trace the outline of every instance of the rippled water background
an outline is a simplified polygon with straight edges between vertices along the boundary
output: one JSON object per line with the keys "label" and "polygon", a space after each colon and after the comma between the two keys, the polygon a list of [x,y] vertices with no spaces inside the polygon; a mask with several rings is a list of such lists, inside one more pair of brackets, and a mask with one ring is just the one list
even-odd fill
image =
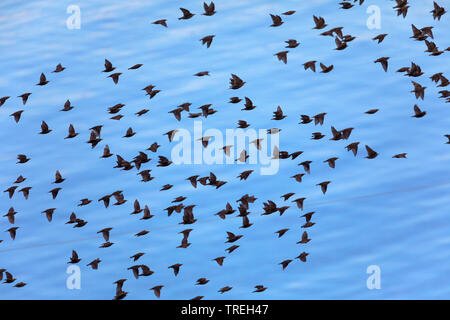
{"label": "rippled water background", "polygon": [[[14,242],[3,231],[11,227],[5,217],[0,220],[0,268],[6,268],[29,285],[20,289],[0,284],[0,299],[111,299],[115,292],[112,282],[123,277],[129,278],[124,287],[130,299],[155,299],[149,288],[163,283],[162,299],[188,299],[201,294],[208,299],[431,299],[450,298],[448,271],[450,259],[449,180],[450,147],[443,136],[450,133],[449,106],[438,98],[438,90],[428,77],[437,72],[449,73],[449,53],[429,58],[424,43],[411,40],[411,25],[432,26],[438,47],[448,48],[449,14],[438,22],[431,19],[432,1],[414,2],[405,20],[396,16],[392,1],[366,1],[363,6],[341,11],[334,1],[284,1],[278,5],[268,1],[215,1],[218,14],[212,17],[197,16],[187,21],[178,21],[180,5],[200,14],[202,1],[22,1],[2,0],[0,4],[0,96],[33,92],[26,106],[13,97],[0,109],[0,186],[6,190],[21,173],[28,180],[22,184],[33,187],[28,202],[18,193],[10,200],[4,192],[1,196],[0,211],[3,215],[13,205],[17,212],[16,223],[20,228]],[[158,154],[169,156],[172,149],[163,133],[178,127],[193,130],[193,119],[184,119],[178,124],[167,111],[188,100],[194,107],[209,103],[220,112],[203,121],[203,128],[235,128],[238,119],[246,120],[255,128],[281,127],[281,150],[305,150],[298,160],[313,160],[311,172],[300,185],[288,177],[303,171],[296,161],[283,161],[277,176],[253,175],[242,183],[235,177],[242,171],[255,168],[249,165],[206,166],[194,165],[156,168],[155,154],[148,167],[156,178],[147,184],[138,182],[135,170],[128,172],[113,169],[114,159],[99,159],[104,143],[128,160],[157,140],[162,146]],[[293,206],[283,215],[261,216],[263,202],[270,199],[284,206],[280,196],[288,191],[307,198],[305,211],[316,211],[310,231],[311,243],[302,246],[294,243],[301,238],[303,219]],[[180,194],[188,197],[184,204],[197,204],[190,248],[178,250],[181,215],[167,216],[164,210]],[[233,203],[246,192],[259,198],[250,208],[253,227],[241,230],[241,218],[213,219],[213,214],[224,208],[227,201]],[[411,118],[414,99],[410,79],[394,71],[410,64],[411,60],[421,65],[425,75],[415,80],[428,88],[424,100],[417,103],[429,113],[422,119]],[[358,37],[343,52],[334,51],[334,40],[312,29],[312,14],[323,16],[330,27],[344,26],[344,33]],[[82,257],[82,290],[66,290],[66,267],[73,248]],[[218,190],[206,187],[192,188],[185,178],[194,174],[207,175],[211,171],[228,183]],[[135,280],[126,268],[132,265],[129,256],[140,251],[148,253],[139,260],[156,272],[151,277]],[[226,231],[244,233],[240,248],[228,255],[222,268],[210,259],[224,255]],[[345,145],[356,140],[369,145],[381,154],[371,161],[346,152]],[[118,189],[123,190],[127,204],[106,209],[95,200]],[[381,6],[381,31],[366,28],[367,7],[373,3]],[[366,267],[377,264],[381,269],[381,290],[366,289]],[[81,6],[81,30],[66,29],[67,7],[72,4]],[[130,215],[134,199],[150,206],[154,219],[143,222]],[[303,71],[302,64],[311,59],[336,66],[328,75]],[[250,97],[258,108],[248,113],[238,111],[243,107],[226,103],[233,94]],[[329,142],[330,126],[355,128],[349,141]],[[298,125],[300,114],[312,115],[327,111],[324,127]],[[273,54],[284,49],[284,40],[295,38],[302,44],[289,52],[287,66],[276,60]],[[47,193],[58,168],[67,179],[56,201]],[[101,71],[106,57],[123,73],[117,86]],[[102,143],[92,151],[87,143],[90,127],[103,123]],[[270,28],[270,14],[289,10],[297,10],[280,28]],[[110,120],[105,108],[120,103],[126,104],[122,121]],[[310,252],[308,263],[293,261],[284,272],[278,263],[304,251]],[[229,73],[236,73],[248,83],[235,93],[228,90]],[[103,240],[96,232],[105,227],[113,227],[110,249],[98,249]],[[76,230],[64,224],[72,211],[90,223]],[[140,89],[151,83],[163,91],[150,102]],[[363,198],[348,198],[431,185],[435,187]],[[388,74],[372,61],[383,56],[391,56]],[[289,117],[279,122],[269,120],[279,104]],[[63,139],[71,122],[81,135],[69,141]],[[210,49],[202,46],[198,39],[210,34],[217,35]],[[23,166],[14,164],[18,153],[28,154],[32,160]],[[89,270],[85,265],[99,256],[103,260],[98,271]],[[20,108],[25,110],[19,125],[7,116]],[[48,223],[41,211],[55,206],[54,222]],[[42,119],[54,130],[47,136],[38,135]],[[40,73],[45,72],[51,82],[45,87],[36,87]],[[179,262],[184,264],[178,278],[166,267]],[[335,170],[329,168],[322,161],[332,156],[339,156]],[[58,112],[68,98],[76,108],[68,113]],[[324,197],[315,183],[333,181]],[[311,132],[322,131],[328,138],[318,141],[310,141]],[[380,46],[370,39],[380,33],[390,34]],[[168,18],[169,29],[150,24],[160,18]],[[130,125],[138,134],[129,140],[121,138]],[[269,289],[258,295],[251,293],[256,284],[264,284]],[[87,197],[95,201],[87,207],[77,207],[78,200]],[[50,73],[59,62],[68,68],[61,74]],[[279,240],[273,232],[286,227],[292,229]],[[392,155],[407,151],[409,160],[391,159]],[[193,285],[200,276],[212,280],[205,286]],[[193,73],[209,69],[211,77],[196,78]],[[134,113],[145,107],[152,111],[138,119]],[[216,291],[227,284],[234,288],[222,296]],[[139,239],[132,235],[145,228],[151,233]],[[168,192],[157,191],[167,182],[176,185]],[[135,71],[123,71],[139,62],[145,66]],[[376,107],[380,112],[370,117],[363,112]],[[439,0],[440,4],[450,9],[450,1]]]}

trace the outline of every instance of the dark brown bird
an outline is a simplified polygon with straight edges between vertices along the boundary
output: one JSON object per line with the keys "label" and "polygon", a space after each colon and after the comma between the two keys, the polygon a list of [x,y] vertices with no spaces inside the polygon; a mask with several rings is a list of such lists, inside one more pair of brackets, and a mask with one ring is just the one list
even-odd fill
{"label": "dark brown bird", "polygon": [[111,72],[116,69],[109,60],[105,59],[104,65],[105,69],[101,72]]}
{"label": "dark brown bird", "polygon": [[159,286],[155,286],[150,289],[151,291],[152,289],[154,293],[157,298],[160,298],[161,290],[164,286],[162,285],[157,285]]}
{"label": "dark brown bird", "polygon": [[288,11],[285,12],[281,14],[285,15],[289,15],[288,16],[295,14],[296,11],[292,10]]}
{"label": "dark brown bird", "polygon": [[75,137],[80,133],[75,132],[75,129],[73,125],[71,124],[69,125],[68,134],[64,139],[70,139]]}
{"label": "dark brown bird", "polygon": [[81,261],[81,260],[78,255],[76,251],[74,249],[72,252],[72,256],[70,258],[70,262],[69,260],[68,264],[75,264]]}
{"label": "dark brown bird", "polygon": [[240,228],[248,228],[252,226],[253,224],[252,222],[251,224],[247,215],[243,215],[245,216],[242,216],[242,226],[241,224]]}
{"label": "dark brown bird", "polygon": [[29,97],[32,93],[24,93],[24,94],[17,96],[22,99],[22,102],[24,106],[27,102]]}
{"label": "dark brown bird", "polygon": [[250,126],[251,125],[246,122],[247,121],[242,120],[240,120],[238,121],[238,125],[237,129],[238,128],[244,129]]}
{"label": "dark brown bird", "polygon": [[346,146],[347,151],[352,151],[355,157],[357,155],[359,142],[355,142],[353,143],[352,143]]}
{"label": "dark brown bird", "polygon": [[294,39],[290,39],[284,42],[288,44],[286,47],[287,48],[295,48],[299,46],[301,44],[297,42],[298,41]]}
{"label": "dark brown bird", "polygon": [[313,115],[314,123],[315,125],[319,125],[317,124],[323,125],[324,120],[327,113],[321,113],[319,114],[318,114],[314,116]]}
{"label": "dark brown bird", "polygon": [[212,42],[214,37],[216,36],[214,35],[209,35],[204,37],[203,38],[199,40],[202,41],[203,46],[204,45],[206,44],[207,48],[209,48]]}
{"label": "dark brown bird", "polygon": [[316,61],[309,61],[303,64],[305,70],[310,69],[314,72],[316,72],[316,65],[315,67]]}
{"label": "dark brown bird", "polygon": [[180,8],[180,9],[182,12],[183,16],[178,18],[178,20],[186,20],[192,18],[195,14],[192,13],[188,10],[184,8]]}
{"label": "dark brown bird", "polygon": [[259,293],[264,291],[268,288],[266,287],[265,287],[262,285],[256,285],[255,288],[256,289],[252,292],[257,293]]}
{"label": "dark brown bird", "polygon": [[315,212],[316,211],[312,211],[302,215],[301,217],[304,217],[307,223],[310,222],[310,221],[312,217],[313,214],[314,216]]}
{"label": "dark brown bird", "polygon": [[119,73],[114,73],[109,75],[108,77],[112,78],[113,82],[116,84],[118,83],[119,79],[119,78],[122,73],[118,72]]}
{"label": "dark brown bird", "polygon": [[422,111],[417,105],[414,105],[414,115],[411,117],[420,118],[421,118],[425,116],[426,115],[426,111]]}
{"label": "dark brown bird", "polygon": [[343,31],[342,33],[343,27],[336,27],[322,33],[319,35],[323,36],[327,36],[334,37],[336,35],[339,39],[343,39]]}
{"label": "dark brown bird", "polygon": [[196,285],[204,285],[208,283],[209,281],[208,279],[204,278],[199,278],[198,280],[197,278]]}
{"label": "dark brown bird", "polygon": [[323,138],[324,137],[326,136],[324,135],[320,132],[314,132],[313,134],[312,132],[312,137],[311,139],[315,140],[319,140]]}
{"label": "dark brown bird", "polygon": [[38,134],[47,134],[51,132],[53,130],[49,129],[49,128],[46,122],[44,121],[42,121],[41,126],[41,132]]}
{"label": "dark brown bird", "polygon": [[232,243],[238,240],[244,236],[242,235],[236,235],[230,232],[227,232],[227,241],[224,243]]}
{"label": "dark brown bird", "polygon": [[190,182],[194,188],[197,188],[197,180],[199,176],[200,175],[196,175],[186,178],[186,180],[190,181]]}
{"label": "dark brown bird", "polygon": [[150,212],[150,210],[146,204],[143,211],[143,216],[139,219],[142,220],[147,220],[153,217],[154,215],[153,216]]}
{"label": "dark brown bird", "polygon": [[140,237],[145,235],[149,233],[149,231],[145,230],[143,230],[135,234],[135,236]]}
{"label": "dark brown bird", "polygon": [[18,282],[20,283],[16,283],[14,286],[14,287],[19,288],[23,287],[27,285],[25,282]]}
{"label": "dark brown bird", "polygon": [[307,115],[302,115],[300,116],[301,118],[301,122],[298,123],[300,124],[307,124],[312,122],[312,119]]}
{"label": "dark brown bird", "polygon": [[450,144],[450,134],[446,135],[443,135],[449,140],[445,143],[447,144]]}
{"label": "dark brown bird", "polygon": [[374,61],[374,63],[380,63],[382,66],[384,71],[387,72],[388,68],[388,63],[389,57],[382,57]]}
{"label": "dark brown bird", "polygon": [[86,265],[89,266],[94,270],[98,270],[98,266],[101,261],[102,260],[98,258],[92,261],[88,264]]}
{"label": "dark brown bird", "polygon": [[286,64],[287,62],[287,53],[290,51],[283,51],[279,52],[273,55],[276,56],[277,56],[278,60],[281,61]]}
{"label": "dark brown bird", "polygon": [[15,216],[17,213],[13,207],[9,207],[11,208],[7,211],[9,212],[2,217],[7,217],[10,224],[14,224],[15,222]]}
{"label": "dark brown bird", "polygon": [[324,181],[326,182],[322,182],[318,184],[315,185],[322,187],[321,188],[321,190],[323,194],[326,194],[327,189],[328,185],[332,182],[330,181]]}
{"label": "dark brown bird", "polygon": [[166,21],[168,20],[164,19],[159,19],[161,20],[157,20],[151,23],[154,24],[158,24],[163,26],[167,28],[168,27]]}
{"label": "dark brown bird", "polygon": [[17,281],[16,280],[11,273],[10,273],[5,270],[5,274],[6,278],[4,282],[4,283],[8,283],[9,284],[15,282],[13,281]]}
{"label": "dark brown bird", "polygon": [[212,261],[216,261],[219,266],[222,266],[223,264],[223,262],[225,258],[224,256],[220,256],[222,257],[218,257],[212,260]]}
{"label": "dark brown bird", "polygon": [[157,152],[157,149],[161,146],[156,142],[154,142],[150,147],[145,150],[148,150],[152,152]]}
{"label": "dark brown bird", "polygon": [[373,149],[366,145],[365,147],[367,152],[367,156],[365,158],[369,159],[373,159],[377,157],[378,155],[378,153],[373,150]]}
{"label": "dark brown bird", "polygon": [[76,214],[73,212],[72,212],[69,218],[69,221],[66,222],[66,224],[73,224],[77,223],[77,219],[78,221]]}
{"label": "dark brown bird", "polygon": [[58,195],[59,191],[63,188],[55,188],[51,190],[47,193],[51,193],[52,195],[53,200],[55,200]]}
{"label": "dark brown bird", "polygon": [[322,63],[320,63],[320,66],[322,70],[321,73],[328,73],[333,70],[334,66],[333,65],[327,66],[326,66]]}
{"label": "dark brown bird", "polygon": [[236,104],[242,101],[243,100],[238,97],[230,97],[232,98],[228,98],[230,99],[229,103]]}
{"label": "dark brown bird", "polygon": [[1,98],[0,99],[0,107],[4,105],[4,104],[10,97],[11,96],[6,96]]}
{"label": "dark brown bird", "polygon": [[222,294],[226,292],[231,290],[233,288],[229,286],[226,286],[222,288],[217,291]]}
{"label": "dark brown bird", "polygon": [[346,49],[348,45],[347,46],[347,42],[343,41],[341,41],[337,36],[335,39],[336,48],[334,49],[340,51]]}
{"label": "dark brown bird", "polygon": [[179,272],[180,268],[183,265],[181,264],[177,263],[179,264],[175,264],[168,267],[169,269],[173,269],[174,275],[177,276]]}
{"label": "dark brown bird", "polygon": [[433,15],[433,19],[441,21],[440,20],[440,19],[446,12],[445,8],[443,7],[442,7],[434,1],[433,3],[434,7],[434,8],[431,12]]}
{"label": "dark brown bird", "polygon": [[174,186],[170,184],[167,184],[163,186],[160,190],[161,191],[165,191],[170,189]]}
{"label": "dark brown bird", "polygon": [[109,242],[110,235],[110,231],[114,228],[108,227],[110,228],[105,228],[97,232],[97,234],[100,234],[101,233],[103,237],[106,242]]}
{"label": "dark brown bird", "polygon": [[25,181],[27,179],[25,178],[21,175],[15,180],[15,182],[13,183],[18,184],[19,184]]}
{"label": "dark brown bird", "polygon": [[230,89],[234,89],[235,90],[241,88],[246,82],[244,81],[236,75],[235,74],[231,74],[230,83]]}
{"label": "dark brown bird", "polygon": [[175,135],[178,131],[178,129],[174,129],[176,130],[167,131],[169,132],[164,133],[164,135],[167,135],[169,140],[169,142],[173,142],[172,141],[175,136]]}
{"label": "dark brown bird", "polygon": [[108,158],[112,156],[113,155],[110,151],[110,149],[108,145],[105,145],[104,149],[103,154],[100,158]]}
{"label": "dark brown bird", "polygon": [[238,245],[233,245],[228,248],[224,250],[226,251],[230,254],[240,246]]}
{"label": "dark brown bird", "polygon": [[15,192],[15,190],[19,187],[15,186],[12,186],[7,189],[3,191],[6,193],[8,193],[9,198],[11,199]]}
{"label": "dark brown bird", "polygon": [[143,265],[138,266],[140,267],[142,273],[138,275],[141,276],[150,276],[155,272],[149,269],[151,268],[147,267],[149,266]]}
{"label": "dark brown bird", "polygon": [[285,260],[278,264],[282,265],[282,269],[284,270],[292,261],[291,259],[286,259],[288,260]]}
{"label": "dark brown bird", "polygon": [[302,181],[302,177],[306,174],[300,173],[302,174],[297,174],[291,177],[292,178],[294,178],[297,182],[301,183]]}
{"label": "dark brown bird", "polygon": [[66,68],[61,65],[61,63],[59,63],[56,67],[54,71],[51,72],[56,73],[57,73],[61,72],[66,69]]}
{"label": "dark brown bird", "polygon": [[375,37],[371,39],[373,40],[376,41],[378,41],[378,44],[382,42],[388,34],[380,34]]}
{"label": "dark brown bird", "polygon": [[282,229],[275,232],[277,235],[278,233],[278,238],[280,238],[289,230],[287,227],[286,229]]}
{"label": "dark brown bird", "polygon": [[378,112],[380,110],[378,109],[371,109],[365,112],[367,114],[374,114]]}
{"label": "dark brown bird", "polygon": [[141,182],[148,182],[154,179],[155,178],[151,176],[150,171],[151,171],[149,168],[148,170],[144,170],[138,173],[139,176],[140,174],[142,178]]}
{"label": "dark brown bird", "polygon": [[307,261],[306,258],[309,254],[310,253],[302,252],[299,256],[295,257],[298,259],[302,261],[302,262],[306,262]]}
{"label": "dark brown bird", "polygon": [[331,158],[330,158],[324,161],[326,164],[327,162],[330,168],[335,168],[335,161],[339,159],[338,157],[333,157]]}
{"label": "dark brown bird", "polygon": [[352,3],[348,2],[343,2],[339,3],[341,9],[349,9],[353,7],[354,5]]}
{"label": "dark brown bird", "polygon": [[13,228],[8,228],[10,229],[6,230],[7,233],[8,231],[12,240],[15,240],[17,229],[18,231],[19,227],[11,227]]}
{"label": "dark brown bird", "polygon": [[131,127],[127,129],[126,134],[122,137],[125,138],[129,138],[135,135],[137,133],[133,132],[133,129]]}
{"label": "dark brown bird", "polygon": [[18,123],[20,121],[22,113],[25,111],[23,110],[19,110],[15,112],[9,115],[13,117],[14,117],[15,122]]}
{"label": "dark brown bird", "polygon": [[270,14],[272,21],[273,22],[271,26],[270,24],[271,27],[276,27],[280,26],[285,22],[283,22],[281,17],[278,15],[276,15]]}
{"label": "dark brown bird", "polygon": [[407,159],[407,153],[399,153],[401,154],[397,154],[392,157],[394,158],[400,158]]}
{"label": "dark brown bird", "polygon": [[292,201],[293,202],[295,202],[296,203],[298,208],[301,210],[303,210],[303,204],[305,199],[306,201],[306,198],[302,197],[304,198],[298,198]]}
{"label": "dark brown bird", "polygon": [[137,64],[133,65],[133,66],[128,68],[128,70],[134,70],[138,69],[144,65],[142,64]]}
{"label": "dark brown bird", "polygon": [[201,71],[203,72],[199,72],[193,75],[199,77],[207,76],[211,75],[209,73],[209,71]]}
{"label": "dark brown bird", "polygon": [[208,4],[204,2],[203,4],[204,10],[205,12],[201,15],[210,16],[211,16],[215,14],[216,13],[215,8],[215,6],[213,2],[211,2],[208,6]]}
{"label": "dark brown bird", "polygon": [[26,200],[28,200],[30,189],[31,191],[32,187],[25,187],[21,189],[17,192],[22,192],[25,199]]}
{"label": "dark brown bird", "polygon": [[103,203],[106,209],[107,208],[108,208],[110,201],[110,197],[111,199],[112,195],[107,195],[103,197],[99,199],[98,198],[98,202],[103,201]]}
{"label": "dark brown bird", "polygon": [[49,223],[50,221],[51,223],[53,215],[55,210],[57,209],[55,208],[49,208],[51,209],[47,209],[41,212],[41,213],[45,213],[46,215],[46,217]]}
{"label": "dark brown bird", "polygon": [[35,85],[42,86],[43,86],[49,83],[50,82],[46,80],[46,75],[45,77],[44,73],[41,73],[40,78],[40,80],[38,84]]}
{"label": "dark brown bird", "polygon": [[319,16],[320,17],[313,16],[314,24],[315,22],[315,27],[312,29],[317,29],[317,30],[325,28],[327,25],[324,18]]}
{"label": "dark brown bird", "polygon": [[71,104],[70,100],[67,100],[64,105],[63,107],[64,108],[59,111],[64,111],[64,112],[72,110],[74,108]]}
{"label": "dark brown bird", "polygon": [[59,171],[58,169],[55,174],[55,181],[52,183],[59,184],[57,183],[61,183],[66,180],[64,179],[66,178],[62,178],[62,176],[60,172]]}
{"label": "dark brown bird", "polygon": [[143,208],[142,210],[140,204],[138,200],[135,200],[134,203],[133,208],[134,206],[134,211],[130,214],[137,214],[143,211]]}
{"label": "dark brown bird", "polygon": [[250,175],[250,174],[254,172],[254,170],[247,170],[242,172],[236,177],[239,178],[242,182],[242,180],[246,180]]}
{"label": "dark brown bird", "polygon": [[193,209],[196,206],[194,205],[190,205],[185,207],[184,208],[183,221],[179,224],[192,224],[196,222],[198,220],[194,218]]}
{"label": "dark brown bird", "polygon": [[287,117],[285,116],[287,115],[284,115],[282,110],[280,106],[278,106],[276,111],[274,113],[273,111],[273,116],[272,120],[281,120]]}
{"label": "dark brown bird", "polygon": [[312,240],[308,238],[308,235],[306,231],[304,231],[302,235],[302,239],[296,243],[299,244],[305,244],[309,242],[310,241]]}
{"label": "dark brown bird", "polygon": [[80,204],[77,205],[79,206],[85,206],[92,202],[93,201],[86,198],[85,198],[80,200]]}
{"label": "dark brown bird", "polygon": [[424,100],[425,89],[428,87],[421,86],[419,83],[412,81],[411,81],[414,87],[414,90],[410,91],[416,94],[415,95],[416,99],[422,98],[420,99]]}
{"label": "dark brown bird", "polygon": [[146,253],[139,252],[141,253],[138,253],[130,257],[130,259],[133,259],[133,261],[136,261]]}
{"label": "dark brown bird", "polygon": [[20,154],[17,156],[18,162],[16,163],[21,164],[23,164],[29,161],[31,159],[29,158],[25,155],[24,154]]}

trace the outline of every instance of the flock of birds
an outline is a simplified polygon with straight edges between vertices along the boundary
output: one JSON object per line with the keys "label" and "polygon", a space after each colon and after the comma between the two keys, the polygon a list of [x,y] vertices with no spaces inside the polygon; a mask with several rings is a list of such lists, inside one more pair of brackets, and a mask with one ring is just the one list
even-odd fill
{"label": "flock of birds", "polygon": [[[126,160],[116,153],[116,168],[127,171],[136,169],[143,183],[152,181],[151,169],[140,170],[142,166],[151,161],[146,152],[158,153],[159,144],[155,141],[148,149],[141,151],[131,160]],[[197,220],[194,213],[195,204],[184,204],[186,197],[178,195],[166,209],[168,216],[183,212],[180,225],[193,225]],[[450,49],[440,50],[434,41],[433,27],[418,28],[412,24],[412,39],[424,42],[430,56],[439,56]],[[169,111],[179,122],[183,113],[187,113],[189,118],[208,117],[217,112],[210,103],[199,107],[201,112],[190,112],[191,103],[186,102]],[[345,33],[342,27],[332,27],[319,35],[333,37],[336,45],[335,50],[345,50],[356,37]],[[253,224],[249,220],[250,206],[258,199],[253,195],[245,194],[238,201],[237,214],[242,220],[242,229],[250,228]],[[196,189],[199,184],[219,188],[227,183],[212,173],[205,176],[196,175],[185,178]],[[138,252],[130,257],[133,263],[128,269],[136,279],[151,276],[154,272],[146,265],[137,262],[146,252]],[[11,200],[17,192],[22,193],[24,198],[28,199],[32,187],[21,185],[26,184],[27,179],[21,175],[5,191]],[[113,205],[120,206],[128,203],[121,189],[97,199],[107,209],[114,198]],[[316,224],[311,220],[315,212],[311,211],[301,215],[305,220],[302,229],[301,239],[296,243],[304,245],[311,241],[307,230]],[[12,226],[6,230],[12,240],[20,235],[20,227],[15,226],[15,217],[18,213],[12,206],[4,216]],[[263,205],[263,215],[270,215],[278,212],[280,216],[289,209],[290,205],[280,205],[269,199]],[[154,217],[147,204],[143,206],[135,199],[131,215],[143,214],[140,220],[147,220]],[[93,150],[103,140],[101,134],[103,125],[98,125],[91,128],[88,142]],[[353,128],[337,129],[331,125],[331,141],[348,140],[351,136]],[[294,160],[301,155],[304,151],[283,151],[275,147],[272,159],[289,159]],[[420,66],[412,62],[410,66],[403,67],[397,71],[409,77],[416,78],[424,74]],[[308,124],[312,122],[316,125],[324,125],[326,113],[320,113],[314,116],[300,115],[300,124]],[[17,281],[11,272],[5,269],[0,269],[0,280],[7,284],[15,283],[13,287],[24,287],[26,283]],[[111,62],[105,59],[103,72],[117,84],[122,73],[117,71]],[[226,242],[231,245],[225,250],[230,254],[239,248],[238,242],[244,235],[227,232]],[[48,191],[55,200],[66,180],[60,171],[56,171],[54,182],[55,188]],[[256,108],[250,98],[233,96],[228,102],[232,104],[238,104],[244,101],[243,111],[249,111]],[[123,289],[127,279],[123,278],[113,282],[116,286],[114,299],[123,299],[129,293]],[[97,232],[105,241],[99,248],[108,248],[115,244],[109,240],[114,228],[104,228]],[[295,193],[288,193],[281,196],[284,203],[293,197],[292,201],[299,210],[303,211],[305,197],[294,198]],[[410,6],[407,0],[397,0],[394,8],[399,16],[405,17]],[[72,213],[66,223],[76,228],[83,228],[89,222]],[[446,88],[450,81],[440,72],[429,77],[439,88]],[[301,184],[303,175],[310,174],[311,161],[306,160],[299,163],[305,172],[295,174],[291,177]],[[412,80],[414,97],[423,101],[426,87]],[[123,116],[119,113],[125,104],[117,104],[107,109],[113,120],[120,120]],[[295,258],[302,262],[307,262],[308,252],[302,251],[297,257],[279,262],[283,271]],[[186,248],[190,247],[189,236],[193,229],[189,228],[179,232],[183,237],[178,248]],[[237,75],[231,74],[230,89],[237,90],[247,83]],[[237,211],[228,202],[224,209],[215,214],[223,220]],[[313,16],[314,30],[324,30],[328,25],[323,17]],[[435,20],[439,20],[447,11],[435,2],[431,12]],[[152,100],[160,91],[154,85],[149,85],[142,89]],[[204,3],[204,16],[212,16],[217,12],[212,1],[210,4]],[[281,15],[271,14],[272,23],[269,27],[280,27],[284,22]],[[157,167],[166,167],[172,165],[171,160],[159,154]],[[360,142],[352,142],[346,146],[346,150],[357,156]],[[182,15],[178,20],[189,20],[196,15],[185,8],[180,8]],[[273,113],[273,120],[277,121],[287,118],[280,106]],[[387,73],[389,67],[389,57],[380,57],[374,63],[379,63]],[[74,126],[70,123],[66,139],[74,139],[79,135]],[[82,261],[74,249],[67,263],[76,265]],[[317,61],[308,61],[303,64],[305,70],[316,72]],[[412,117],[423,118],[427,112],[414,105]],[[215,35],[208,35],[199,40],[208,48],[212,45]],[[57,208],[48,208],[42,212],[50,223]],[[274,54],[281,62],[287,63],[288,49]],[[18,154],[16,163],[21,165],[33,160],[24,154]],[[95,270],[99,269],[102,260],[98,257],[86,265]],[[375,159],[379,154],[366,144],[367,159]],[[50,134],[53,130],[42,120],[40,135]],[[333,72],[334,65],[326,65],[320,62],[321,73]],[[331,157],[323,161],[331,168],[335,168],[338,157]],[[288,39],[286,48],[295,49],[301,44],[294,39]],[[46,86],[50,82],[43,72],[36,86]],[[177,276],[183,264],[177,263],[167,267]],[[235,161],[246,162],[249,157],[248,152],[244,149]],[[105,159],[113,156],[107,143],[100,158]],[[150,288],[159,299],[164,285],[161,284]],[[347,10],[354,6],[355,1],[341,1],[340,7]],[[15,122],[19,123],[24,110],[18,110],[11,114]],[[450,102],[450,91],[444,89],[439,92],[446,103]],[[325,195],[331,181],[324,181],[317,184]],[[60,111],[68,112],[75,108],[68,99]],[[252,174],[253,169],[239,173],[239,180],[245,180]],[[25,106],[32,93],[28,92],[18,96]],[[177,134],[177,128],[165,133],[170,143]],[[381,44],[389,34],[380,34],[372,39]],[[213,259],[218,266],[222,266],[227,256],[220,256]],[[325,138],[325,133],[314,132],[311,139],[317,140]],[[201,138],[202,147],[207,148],[211,137],[206,136]],[[231,156],[232,145],[226,145],[222,149],[226,156]],[[196,281],[196,285],[205,285],[210,281],[203,276]],[[84,197],[77,206],[88,206],[92,200]],[[167,28],[168,24],[166,18],[152,22]],[[129,127],[123,137],[130,138],[137,134]],[[66,68],[59,63],[52,73],[62,73]],[[291,229],[286,228],[276,231],[276,235],[280,238]],[[253,292],[262,292],[267,289],[264,285],[258,284]],[[143,237],[150,232],[144,229],[136,233],[135,237]],[[0,108],[11,98],[10,96],[0,97]],[[243,120],[239,120],[238,128],[246,128],[250,125]],[[193,76],[201,77],[210,75],[208,71],[201,71]],[[269,134],[278,134],[282,129],[275,128],[267,130]],[[217,290],[223,294],[232,289],[230,285]],[[407,153],[394,154],[392,158],[407,158]],[[174,185],[168,184],[162,186],[161,191],[170,190]],[[143,109],[135,114],[140,117],[147,113],[149,109]],[[260,149],[261,138],[250,142]],[[129,68],[130,71],[139,69],[143,64],[135,64]],[[372,109],[365,112],[370,115],[377,113],[378,109]],[[295,14],[293,10],[281,14],[287,16]],[[193,300],[204,298],[197,295]],[[446,135],[450,145],[450,134]],[[364,0],[360,0],[358,4],[363,5]]]}

